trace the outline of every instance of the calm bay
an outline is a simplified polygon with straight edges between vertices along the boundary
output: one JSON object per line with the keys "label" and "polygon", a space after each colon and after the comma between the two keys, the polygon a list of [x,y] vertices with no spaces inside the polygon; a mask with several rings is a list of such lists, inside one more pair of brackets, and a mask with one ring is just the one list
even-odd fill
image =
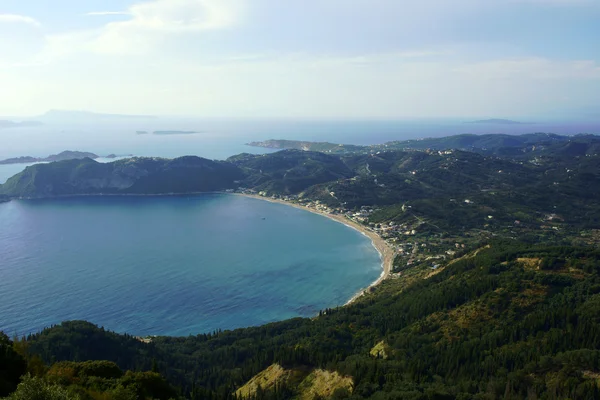
{"label": "calm bay", "polygon": [[381,259],[369,239],[357,231],[318,215],[291,207],[239,196],[220,194],[183,196],[98,196],[40,200],[14,201],[0,205],[0,329],[10,335],[34,332],[65,320],[85,319],[111,330],[139,335],[185,335],[257,325],[298,316],[309,317],[328,307],[342,305],[358,291],[377,279],[381,272]]}

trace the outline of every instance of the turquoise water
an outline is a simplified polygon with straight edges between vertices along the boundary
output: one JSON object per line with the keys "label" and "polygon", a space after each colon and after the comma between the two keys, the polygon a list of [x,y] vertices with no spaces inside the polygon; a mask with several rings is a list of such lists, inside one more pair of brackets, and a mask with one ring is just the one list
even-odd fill
{"label": "turquoise water", "polygon": [[16,201],[0,204],[0,329],[11,335],[33,332],[64,320],[85,319],[115,331],[141,335],[185,335],[255,325],[297,316],[313,316],[321,309],[343,304],[359,290],[377,279],[381,272],[380,258],[370,241],[357,231],[318,215],[284,205],[233,195],[210,194],[206,195],[162,197],[83,197],[54,200]]}

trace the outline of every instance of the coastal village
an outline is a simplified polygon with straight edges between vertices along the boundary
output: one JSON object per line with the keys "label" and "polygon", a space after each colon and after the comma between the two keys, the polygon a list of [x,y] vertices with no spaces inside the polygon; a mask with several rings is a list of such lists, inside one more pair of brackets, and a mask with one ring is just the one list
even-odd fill
{"label": "coastal village", "polygon": [[[364,206],[357,210],[350,210],[343,207],[331,207],[322,203],[318,200],[307,199],[297,195],[278,195],[246,188],[239,188],[235,190],[229,190],[228,192],[254,197],[259,197],[267,200],[287,203],[291,205],[304,208],[310,211],[332,217],[341,222],[347,222],[361,230],[375,234],[394,252],[390,261],[391,265],[385,277],[395,278],[403,276],[403,271],[413,266],[424,264],[433,271],[437,270],[444,260],[451,259],[462,254],[461,250],[465,249],[465,244],[458,240],[435,241],[430,237],[425,237],[419,234],[419,227],[427,222],[416,218],[413,224],[398,224],[394,222],[377,223],[371,222],[370,218],[377,209],[372,207]],[[402,207],[408,209],[410,205]]]}

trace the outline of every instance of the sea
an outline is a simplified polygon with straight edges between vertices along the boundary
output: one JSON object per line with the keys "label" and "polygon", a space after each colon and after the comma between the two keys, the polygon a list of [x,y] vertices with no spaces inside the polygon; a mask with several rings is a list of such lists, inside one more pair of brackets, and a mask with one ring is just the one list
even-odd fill
{"label": "sea", "polygon": [[0,204],[0,329],[11,336],[32,333],[65,320],[87,320],[115,331],[139,335],[166,335],[181,336],[258,325],[294,317],[313,317],[326,308],[342,305],[361,289],[378,279],[382,271],[380,256],[369,239],[359,232],[342,224],[301,209],[242,196],[222,194],[184,196],[133,196],[77,197],[55,200],[23,200]]}
{"label": "sea", "polygon": [[[366,236],[344,225],[315,214],[284,205],[234,195],[206,194],[185,196],[74,197],[49,200],[16,200],[0,204],[0,329],[11,336],[32,333],[66,320],[87,320],[111,330],[138,335],[167,335],[182,336],[257,325],[294,317],[312,317],[325,308],[340,306],[379,277],[382,271],[380,255]],[[563,122],[523,125],[475,125],[456,120],[368,121],[231,121],[176,119],[81,123],[48,123],[43,126],[0,130],[0,159],[22,156],[44,157],[66,150],[90,151],[102,156],[100,162],[111,162],[105,156],[113,154],[172,158],[185,155],[195,155],[212,159],[224,159],[239,153],[266,153],[274,150],[245,146],[250,140],[293,139],[352,144],[374,144],[388,141],[444,136],[463,133],[511,133],[550,132],[559,134],[600,133],[600,124]],[[22,170],[27,165],[0,165],[0,183]],[[185,135],[140,135],[135,131],[192,130],[198,133]]]}

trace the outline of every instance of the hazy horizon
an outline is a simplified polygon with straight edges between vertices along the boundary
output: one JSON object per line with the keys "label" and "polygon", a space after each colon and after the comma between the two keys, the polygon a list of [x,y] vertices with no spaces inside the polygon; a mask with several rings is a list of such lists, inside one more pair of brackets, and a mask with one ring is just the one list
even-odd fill
{"label": "hazy horizon", "polygon": [[405,117],[371,117],[357,116],[335,117],[318,116],[296,117],[275,116],[271,117],[251,116],[219,116],[207,117],[191,115],[159,114],[130,114],[115,112],[108,113],[91,110],[70,110],[53,108],[37,115],[0,115],[0,121],[20,122],[33,121],[53,124],[90,123],[107,122],[111,123],[120,120],[136,122],[143,121],[189,121],[200,122],[205,121],[232,122],[257,121],[266,122],[353,122],[430,122],[469,123],[489,120],[491,124],[496,120],[517,122],[524,125],[538,125],[577,122],[596,124],[600,122],[600,115],[595,114],[586,116],[550,115],[544,116],[536,115],[528,116],[494,115],[470,115],[446,117],[441,116]]}
{"label": "hazy horizon", "polygon": [[51,109],[86,110],[101,113],[203,118],[364,119],[388,120],[429,118],[595,120],[600,102],[600,49],[597,45],[600,2],[593,0],[528,0],[492,1],[458,0],[451,2],[436,0],[409,1],[379,0],[278,2],[274,0],[92,0],[84,2],[58,0],[49,7],[41,0],[5,0],[0,9],[0,83],[4,95],[0,99],[0,116],[32,117]]}

